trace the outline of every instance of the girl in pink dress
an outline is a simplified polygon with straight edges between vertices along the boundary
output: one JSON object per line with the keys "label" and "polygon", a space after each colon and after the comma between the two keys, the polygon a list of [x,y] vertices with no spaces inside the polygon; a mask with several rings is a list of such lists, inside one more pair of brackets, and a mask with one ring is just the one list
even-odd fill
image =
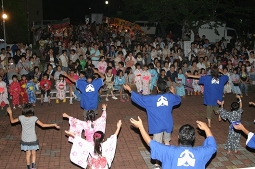
{"label": "girl in pink dress", "polygon": [[145,64],[143,68],[145,70],[143,70],[141,75],[142,83],[142,92],[143,90],[142,94],[144,95],[146,95],[150,94],[150,90],[151,76],[150,72],[148,70],[148,66],[146,65]]}
{"label": "girl in pink dress", "polygon": [[117,136],[119,132],[122,125],[122,123],[120,119],[117,124],[117,128],[114,134],[109,138],[105,141],[104,140],[104,132],[100,131],[96,131],[93,135],[93,145],[89,142],[69,131],[65,131],[67,135],[68,135],[74,138],[73,145],[70,154],[70,160],[74,163],[83,168],[98,169],[106,169],[110,168],[115,155],[115,153],[117,142]]}
{"label": "girl in pink dress", "polygon": [[[69,122],[70,126],[69,131],[80,137],[83,130],[84,130],[84,134],[85,138],[88,142],[93,143],[93,136],[96,131],[100,131],[105,132],[106,124],[106,117],[107,119],[106,109],[107,105],[106,104],[102,104],[102,109],[103,111],[101,117],[95,120],[95,112],[91,110],[87,111],[85,115],[84,113],[84,117],[85,121],[80,120],[68,115],[67,113],[63,113],[63,117],[69,119]],[[71,142],[73,142],[73,138],[71,137],[70,136],[68,140]]]}
{"label": "girl in pink dress", "polygon": [[99,72],[103,74],[105,73],[107,67],[107,63],[105,61],[105,56],[101,56],[100,58],[100,62],[98,62],[98,65],[97,63],[96,68],[98,68]]}
{"label": "girl in pink dress", "polygon": [[8,94],[6,84],[3,80],[2,82],[2,76],[0,76],[0,105],[2,110],[4,106],[5,108],[5,106],[7,103],[10,107],[8,99]]}

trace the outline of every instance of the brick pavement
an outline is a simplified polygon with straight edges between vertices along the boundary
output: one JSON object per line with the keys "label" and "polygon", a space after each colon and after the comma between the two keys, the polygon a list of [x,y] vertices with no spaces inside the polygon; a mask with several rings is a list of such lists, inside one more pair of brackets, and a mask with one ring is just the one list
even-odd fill
{"label": "brick pavement", "polygon": [[[70,162],[69,157],[69,153],[72,145],[68,141],[63,131],[69,128],[68,121],[62,118],[62,113],[66,112],[72,116],[82,119],[82,111],[79,107],[79,103],[75,101],[74,105],[64,104],[62,103],[57,105],[54,103],[50,108],[47,104],[40,108],[39,103],[35,109],[35,113],[39,120],[45,123],[51,123],[56,122],[61,126],[61,130],[51,129],[42,129],[39,127],[36,128],[37,136],[39,140],[40,149],[37,153],[37,159],[36,161],[38,169],[72,169],[79,168]],[[138,115],[143,119],[145,128],[147,125],[147,120],[146,113],[142,110],[134,106],[131,102],[123,103],[114,100],[110,100],[107,111],[108,115],[107,121],[106,138],[115,132],[116,127],[116,123],[120,118],[123,122],[123,126],[119,135],[117,148],[115,158],[112,165],[112,169],[145,169],[152,167],[149,156],[149,148],[142,141],[138,131],[132,127],[129,121],[130,117],[137,117]],[[239,153],[232,155],[227,160],[225,156],[224,144],[226,140],[228,131],[228,122],[218,122],[217,116],[213,116],[212,127],[212,131],[216,138],[218,146],[217,153],[208,164],[207,169],[247,167],[255,167],[255,160],[254,151],[245,149],[245,136],[241,138]],[[0,169],[22,168],[26,168],[25,159],[25,153],[20,151],[19,141],[20,141],[21,128],[20,124],[11,125],[8,116],[5,116],[2,110],[0,117]],[[203,98],[200,96],[190,96],[183,100],[181,106],[173,110],[173,115],[175,124],[171,144],[177,145],[177,134],[180,126],[187,123],[194,125],[196,120],[206,121],[205,116],[205,106],[202,105]],[[254,131],[254,127],[253,119],[255,119],[254,108],[248,106],[248,101],[255,101],[254,93],[250,93],[249,97],[243,97],[244,113],[242,117],[242,121],[249,130]],[[236,98],[231,93],[225,96],[225,108],[229,108],[231,103]],[[205,137],[196,132],[196,140],[195,145],[202,145]],[[14,117],[18,117],[20,110],[14,110]]]}

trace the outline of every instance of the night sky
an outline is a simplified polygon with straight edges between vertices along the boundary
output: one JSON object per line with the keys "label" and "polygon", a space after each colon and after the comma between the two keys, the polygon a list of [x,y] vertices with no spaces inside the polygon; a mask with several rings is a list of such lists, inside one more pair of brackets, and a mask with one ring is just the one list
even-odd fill
{"label": "night sky", "polygon": [[105,4],[105,0],[43,0],[43,8],[44,20],[56,20],[65,18],[70,17],[72,23],[79,22],[84,22],[84,18],[86,14],[87,15],[91,13],[103,13],[113,15],[116,10],[122,7],[123,7],[122,2],[121,0],[108,0],[109,2],[108,6],[106,5]]}

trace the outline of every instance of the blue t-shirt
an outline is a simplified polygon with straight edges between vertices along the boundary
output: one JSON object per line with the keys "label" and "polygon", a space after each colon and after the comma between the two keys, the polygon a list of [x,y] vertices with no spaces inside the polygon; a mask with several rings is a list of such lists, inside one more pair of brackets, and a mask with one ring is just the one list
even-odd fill
{"label": "blue t-shirt", "polygon": [[93,80],[92,83],[88,83],[86,80],[82,79],[77,80],[76,83],[76,87],[82,92],[81,96],[80,107],[86,110],[93,110],[97,109],[98,105],[98,91],[101,87],[103,84],[103,80],[100,78]]}
{"label": "blue t-shirt", "polygon": [[168,132],[168,133],[172,132],[173,128],[172,107],[176,105],[180,104],[181,100],[180,96],[169,93],[153,95],[144,96],[139,94],[135,92],[131,92],[131,97],[132,101],[133,101],[140,106],[146,109],[148,119],[149,133],[151,134],[155,134],[163,132]]}
{"label": "blue t-shirt", "polygon": [[213,79],[212,76],[201,76],[199,82],[199,84],[203,84],[204,86],[204,104],[210,106],[214,106],[218,105],[217,102],[217,100],[222,101],[223,93],[224,89],[224,85],[226,84],[228,80],[228,76],[224,75],[221,75],[218,80]]}
{"label": "blue t-shirt", "polygon": [[174,146],[164,145],[153,140],[150,141],[151,157],[152,159],[156,159],[162,162],[162,169],[203,169],[206,167],[205,166],[217,149],[217,145],[215,140],[213,136],[208,136],[205,140],[202,146],[195,147],[179,146]]}
{"label": "blue t-shirt", "polygon": [[250,132],[249,131],[248,137],[246,143],[247,146],[253,149],[255,149],[255,137],[254,133]]}

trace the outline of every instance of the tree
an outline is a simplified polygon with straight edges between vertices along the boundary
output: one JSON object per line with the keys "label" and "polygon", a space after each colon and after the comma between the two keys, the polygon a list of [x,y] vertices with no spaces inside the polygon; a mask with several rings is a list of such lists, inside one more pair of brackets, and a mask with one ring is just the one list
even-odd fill
{"label": "tree", "polygon": [[250,11],[249,9],[238,6],[236,0],[185,0],[150,0],[146,1],[140,0],[126,0],[123,2],[127,8],[125,13],[129,13],[129,19],[131,15],[133,20],[137,20],[145,16],[149,21],[155,22],[155,21],[159,22],[164,26],[171,24],[175,24],[184,25],[195,32],[202,25],[214,21],[214,25],[211,25],[212,29],[228,21],[233,23],[238,26],[242,26],[241,19],[244,18],[249,17]]}
{"label": "tree", "polygon": [[[27,22],[26,11],[24,7],[25,0],[5,0],[4,3],[4,10],[8,17],[6,21],[6,33],[7,43],[13,43],[14,41],[23,42],[27,42],[27,31],[28,33]],[[1,38],[3,38],[3,32],[1,35]],[[0,28],[3,29],[3,27]]]}

